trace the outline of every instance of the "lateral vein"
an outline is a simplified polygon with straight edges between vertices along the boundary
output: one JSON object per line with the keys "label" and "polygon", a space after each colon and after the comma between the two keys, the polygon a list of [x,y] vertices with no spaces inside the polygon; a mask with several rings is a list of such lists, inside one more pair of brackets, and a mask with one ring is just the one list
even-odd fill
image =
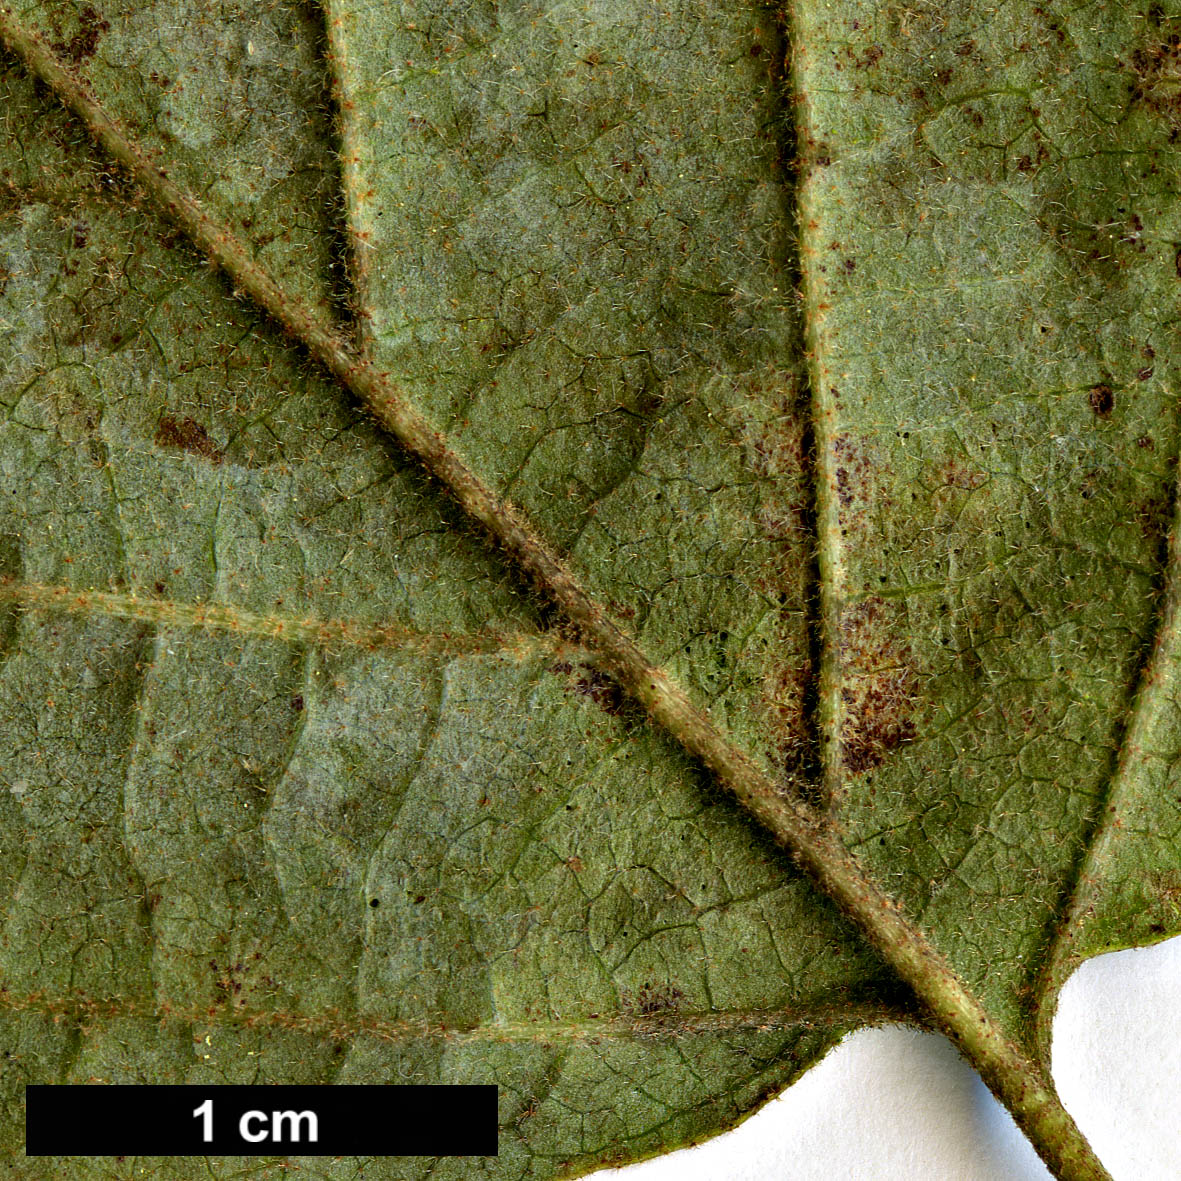
{"label": "lateral vein", "polygon": [[833,1004],[819,1003],[776,1010],[669,1011],[533,1021],[501,1021],[451,1025],[434,1020],[392,1021],[374,1017],[327,1013],[306,1014],[281,1010],[240,1008],[187,1010],[171,1006],[156,1006],[127,997],[92,997],[76,993],[54,998],[39,992],[16,995],[0,987],[0,1007],[84,1025],[89,1021],[132,1019],[199,1026],[276,1027],[313,1037],[344,1039],[367,1035],[384,1042],[439,1041],[450,1043],[566,1043],[629,1040],[669,1041],[717,1033],[765,1033],[825,1027],[842,1032],[864,1025],[914,1022],[914,1015],[903,1008],[873,1001]]}
{"label": "lateral vein", "polygon": [[397,624],[379,624],[344,618],[321,618],[254,612],[233,605],[215,602],[196,603],[57,585],[26,583],[0,577],[0,605],[11,604],[26,609],[113,616],[166,626],[233,633],[308,645],[332,651],[350,648],[410,650],[426,655],[452,656],[483,653],[499,653],[521,660],[538,653],[553,653],[570,648],[554,637],[544,633],[482,631],[478,632],[428,632]]}

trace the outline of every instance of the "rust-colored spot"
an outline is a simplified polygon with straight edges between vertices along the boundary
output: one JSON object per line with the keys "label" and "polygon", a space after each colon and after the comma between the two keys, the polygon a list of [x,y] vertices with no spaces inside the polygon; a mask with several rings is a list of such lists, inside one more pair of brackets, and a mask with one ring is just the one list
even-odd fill
{"label": "rust-colored spot", "polygon": [[168,415],[162,415],[158,421],[155,441],[158,446],[169,449],[177,449],[201,456],[216,464],[220,464],[223,459],[223,454],[210,437],[203,426],[189,416],[179,420]]}
{"label": "rust-colored spot", "polygon": [[891,609],[886,600],[872,596],[846,608],[841,617],[839,642],[842,685],[841,763],[849,774],[860,774],[880,766],[892,752],[915,739],[918,733],[913,719],[915,685],[910,647],[889,628]]}
{"label": "rust-colored spot", "polygon": [[1089,392],[1088,398],[1090,406],[1095,415],[1104,418],[1109,417],[1114,408],[1115,400],[1111,386],[1105,383],[1101,383],[1092,387]]}

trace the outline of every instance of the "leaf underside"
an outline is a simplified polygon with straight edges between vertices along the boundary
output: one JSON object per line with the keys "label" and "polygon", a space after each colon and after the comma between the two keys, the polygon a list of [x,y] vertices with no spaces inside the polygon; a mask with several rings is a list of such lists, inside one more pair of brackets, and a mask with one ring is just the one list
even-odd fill
{"label": "leaf underside", "polygon": [[[784,77],[786,13],[710,5],[337,5],[245,4],[40,5],[29,16],[89,78],[103,101],[291,287],[349,325],[497,488],[518,502],[653,655],[791,790],[836,766],[840,785],[828,801],[859,855],[1017,1039],[1028,1041],[1071,902],[1086,893],[1070,956],[1172,934],[1181,896],[1172,664],[1135,695],[1168,585],[1163,565],[1177,449],[1170,340],[1179,285],[1174,18],[1164,10],[847,6],[794,13],[797,105]],[[0,76],[0,643],[3,1129],[15,1176],[57,1176],[64,1164],[21,1157],[23,1085],[30,1082],[498,1082],[502,1144],[496,1160],[301,1162],[312,1177],[550,1177],[660,1152],[734,1124],[856,1025],[905,1010],[896,984],[839,914],[667,739],[654,732],[447,501],[177,238],[7,58]],[[278,1161],[72,1161],[71,1177],[279,1175]],[[1145,759],[1115,774],[1133,711],[1144,717]],[[1080,886],[1082,860],[1109,803],[1114,835]],[[831,727],[815,722],[822,664],[839,690]]]}

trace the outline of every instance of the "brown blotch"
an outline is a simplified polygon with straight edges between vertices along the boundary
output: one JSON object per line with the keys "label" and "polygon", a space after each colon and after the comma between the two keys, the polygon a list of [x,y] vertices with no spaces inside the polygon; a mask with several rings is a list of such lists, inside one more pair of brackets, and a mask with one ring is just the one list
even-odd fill
{"label": "brown blotch", "polygon": [[1171,505],[1168,495],[1162,495],[1146,498],[1133,505],[1133,517],[1145,538],[1159,545],[1166,539],[1171,515]]}
{"label": "brown blotch", "polygon": [[83,6],[78,15],[80,29],[68,40],[61,39],[52,43],[52,48],[58,53],[77,65],[94,55],[102,35],[110,29],[109,22],[102,17],[93,6],[88,4]]}
{"label": "brown blotch", "polygon": [[556,674],[570,676],[578,672],[577,678],[568,686],[567,691],[590,699],[607,713],[616,718],[628,712],[629,704],[622,688],[616,680],[590,664],[582,663],[577,668],[567,661],[559,661],[549,667],[549,671]]}
{"label": "brown blotch", "polygon": [[1176,85],[1181,69],[1181,23],[1175,19],[1163,18],[1157,25],[1159,32],[1154,33],[1153,43],[1134,49],[1127,64],[1131,72],[1130,104],[1141,107],[1160,119],[1170,128],[1170,142],[1176,140],[1181,129],[1181,89]]}
{"label": "brown blotch", "polygon": [[985,472],[967,463],[962,456],[953,455],[941,465],[937,472],[941,487],[969,491],[975,491],[987,483],[988,477]]}
{"label": "brown blotch", "polygon": [[1036,150],[1033,154],[1023,154],[1016,162],[1016,167],[1018,171],[1026,173],[1033,172],[1050,157],[1049,151],[1036,130],[1032,135],[1037,145]]}
{"label": "brown blotch", "polygon": [[622,991],[621,1006],[624,1013],[630,1016],[655,1017],[673,1017],[679,1010],[684,997],[683,991],[671,984],[658,985],[646,981],[634,995]]}
{"label": "brown blotch", "polygon": [[179,420],[168,415],[162,415],[158,421],[155,441],[158,446],[168,449],[177,449],[204,457],[216,465],[223,461],[223,452],[218,448],[202,425],[189,416]]}
{"label": "brown blotch", "polygon": [[771,412],[761,421],[744,423],[746,461],[764,489],[757,514],[760,533],[769,543],[770,558],[752,578],[754,588],[776,607],[775,644],[764,666],[761,694],[769,744],[782,771],[793,777],[805,771],[812,749],[807,699],[814,682],[812,656],[802,610],[808,591],[808,551],[814,531],[806,482],[811,467],[806,407],[797,375],[779,370],[750,375],[745,392],[747,405],[768,407]]}
{"label": "brown blotch", "polygon": [[[841,509],[849,509],[859,492],[867,488],[872,473],[869,462],[861,451],[847,435],[839,435],[833,443],[833,453],[838,466],[835,473],[838,497]],[[836,396],[836,389],[831,391]]]}
{"label": "brown blotch", "polygon": [[1090,406],[1095,415],[1104,418],[1109,417],[1114,408],[1115,402],[1114,394],[1111,386],[1105,383],[1100,383],[1090,389],[1088,397]]}
{"label": "brown blotch", "polygon": [[855,68],[859,70],[869,69],[877,65],[877,64],[885,54],[882,46],[875,44],[866,48],[859,58],[854,59]]}
{"label": "brown blotch", "polygon": [[839,642],[842,688],[841,764],[848,774],[861,774],[882,765],[893,751],[915,740],[917,731],[913,718],[915,686],[911,651],[904,641],[896,638],[889,627],[891,610],[886,600],[873,596],[846,608],[841,615]]}

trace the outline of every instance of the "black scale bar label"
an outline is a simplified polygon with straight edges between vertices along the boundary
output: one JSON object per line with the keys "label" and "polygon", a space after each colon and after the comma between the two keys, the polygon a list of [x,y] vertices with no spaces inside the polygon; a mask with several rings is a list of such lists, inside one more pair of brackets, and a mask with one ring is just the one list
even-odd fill
{"label": "black scale bar label", "polygon": [[30,1156],[199,1156],[222,1155],[267,1156],[492,1156],[497,1154],[497,1087],[493,1085],[371,1086],[28,1085],[26,1092],[26,1154]]}

